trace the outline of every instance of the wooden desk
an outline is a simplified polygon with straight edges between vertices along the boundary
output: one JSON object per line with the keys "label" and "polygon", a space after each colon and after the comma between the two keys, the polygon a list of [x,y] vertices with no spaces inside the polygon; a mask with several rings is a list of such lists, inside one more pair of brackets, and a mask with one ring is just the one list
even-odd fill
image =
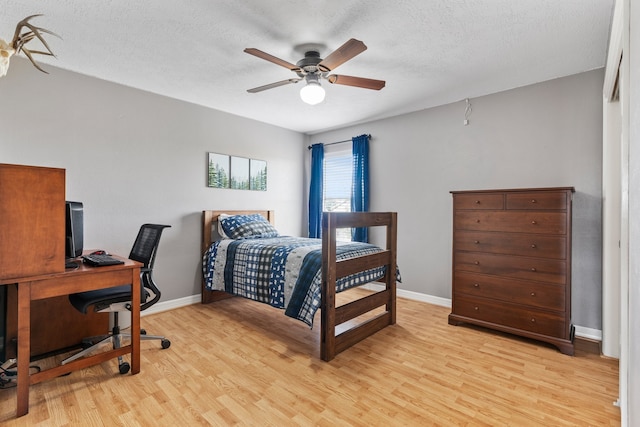
{"label": "wooden desk", "polygon": [[[0,280],[0,285],[17,284],[18,306],[17,403],[17,417],[27,415],[29,408],[29,386],[73,371],[98,364],[115,357],[131,353],[131,374],[137,374],[140,370],[140,268],[143,264],[119,257],[124,260],[125,264],[113,266],[93,267],[80,264],[78,269],[36,276]],[[123,285],[132,283],[131,344],[120,348],[107,351],[33,374],[29,376],[31,326],[30,321],[31,301],[86,291]]]}

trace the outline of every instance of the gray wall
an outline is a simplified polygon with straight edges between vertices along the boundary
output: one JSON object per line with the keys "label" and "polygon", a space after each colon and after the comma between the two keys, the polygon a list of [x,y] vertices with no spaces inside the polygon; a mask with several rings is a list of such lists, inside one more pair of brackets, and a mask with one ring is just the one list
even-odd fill
{"label": "gray wall", "polygon": [[[200,272],[201,210],[206,209],[272,209],[276,211],[276,226],[285,233],[298,235],[303,226],[300,207],[303,203],[302,166],[304,138],[301,134],[217,111],[46,66],[51,75],[42,74],[21,58],[14,58],[7,76],[0,79],[0,162],[64,168],[66,172],[67,199],[83,201],[85,209],[85,248],[104,248],[115,253],[128,254],[141,223],[154,222],[173,225],[163,235],[157,261],[156,278],[163,291],[163,302],[199,294]],[[206,187],[207,152],[215,152],[266,160],[268,167],[268,188],[267,192],[214,189]]]}
{"label": "gray wall", "polygon": [[[372,210],[394,210],[399,212],[399,262],[403,277],[401,289],[442,298],[451,297],[451,190],[556,186],[575,186],[574,208],[573,319],[578,326],[601,329],[601,166],[602,116],[601,93],[603,72],[599,70],[474,99],[469,126],[463,126],[465,103],[461,102],[388,119],[350,127],[310,137],[232,115],[49,67],[50,75],[41,74],[22,58],[14,58],[8,75],[0,80],[0,162],[59,167],[67,169],[67,199],[85,202],[85,245],[127,254],[138,228],[144,221],[172,224],[161,244],[156,277],[164,288],[163,301],[199,294],[200,212],[204,209],[275,209],[277,226],[283,233],[297,235],[306,232],[307,143],[343,140],[362,133],[372,133]],[[206,153],[210,151],[261,159],[268,161],[268,192],[259,192],[206,188]],[[94,190],[94,182],[110,184],[106,189]]]}
{"label": "gray wall", "polygon": [[601,330],[601,219],[602,99],[603,69],[473,99],[469,126],[463,126],[465,101],[311,136],[307,143],[340,141],[364,133],[371,133],[371,210],[396,210],[399,216],[398,260],[403,279],[400,289],[451,299],[452,200],[450,190],[575,186],[573,225],[573,287],[572,314],[575,325]]}

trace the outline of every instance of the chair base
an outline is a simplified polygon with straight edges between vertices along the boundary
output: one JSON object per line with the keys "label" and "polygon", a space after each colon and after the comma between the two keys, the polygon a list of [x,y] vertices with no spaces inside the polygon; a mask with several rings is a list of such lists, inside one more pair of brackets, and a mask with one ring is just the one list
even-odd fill
{"label": "chair base", "polygon": [[[81,351],[63,360],[61,363],[63,365],[88,355],[93,352],[99,347],[110,342],[114,349],[121,347],[124,338],[131,338],[131,334],[124,334],[119,332],[119,326],[114,326],[111,334],[87,338],[83,339],[83,344],[87,343],[90,345]],[[169,340],[163,336],[155,335],[147,335],[145,330],[141,330],[140,340],[161,340],[162,349],[170,348],[171,343]],[[118,356],[119,373],[126,374],[130,368],[129,363],[125,361],[122,356]]]}

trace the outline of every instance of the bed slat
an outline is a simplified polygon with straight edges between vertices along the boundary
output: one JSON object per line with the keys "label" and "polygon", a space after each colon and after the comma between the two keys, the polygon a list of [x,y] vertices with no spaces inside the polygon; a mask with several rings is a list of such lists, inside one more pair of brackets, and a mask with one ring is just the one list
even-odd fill
{"label": "bed slat", "polygon": [[337,354],[359,342],[373,334],[383,329],[390,324],[390,312],[385,312],[358,325],[342,333],[335,337],[334,352]]}
{"label": "bed slat", "polygon": [[336,228],[374,227],[375,226],[389,226],[392,222],[393,213],[385,212],[378,213],[364,212],[352,212],[348,213],[332,213],[334,217],[331,224]]}
{"label": "bed slat", "polygon": [[336,308],[335,323],[337,325],[344,323],[349,320],[353,319],[376,308],[387,304],[390,300],[390,290],[383,290],[354,301],[342,305]]}
{"label": "bed slat", "polygon": [[354,258],[342,260],[336,262],[336,271],[335,275],[337,279],[359,272],[374,268],[391,264],[391,256],[390,251],[383,251],[377,253],[365,255]]}

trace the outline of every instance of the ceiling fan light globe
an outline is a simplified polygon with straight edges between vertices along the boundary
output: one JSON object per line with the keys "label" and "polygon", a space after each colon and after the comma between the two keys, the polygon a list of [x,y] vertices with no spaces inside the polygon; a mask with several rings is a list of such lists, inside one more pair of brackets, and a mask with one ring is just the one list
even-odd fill
{"label": "ceiling fan light globe", "polygon": [[315,105],[320,103],[324,100],[325,96],[325,91],[319,83],[311,81],[306,84],[300,91],[300,96],[303,101],[304,102],[310,105]]}

